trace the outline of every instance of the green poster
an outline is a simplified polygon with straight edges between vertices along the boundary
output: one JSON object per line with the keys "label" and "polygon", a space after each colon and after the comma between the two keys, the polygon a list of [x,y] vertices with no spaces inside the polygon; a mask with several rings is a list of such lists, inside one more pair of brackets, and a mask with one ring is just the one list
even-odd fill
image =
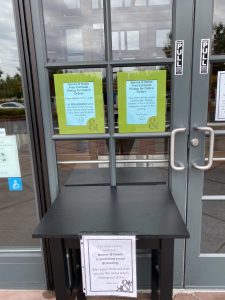
{"label": "green poster", "polygon": [[105,132],[104,123],[104,107],[102,85],[102,73],[74,73],[72,74],[54,74],[54,79],[56,98],[56,104],[58,117],[59,129],[60,134],[80,134],[103,133]]}
{"label": "green poster", "polygon": [[117,72],[118,96],[118,115],[119,131],[120,133],[143,132],[161,132],[165,131],[166,98],[166,70],[156,70],[152,71],[122,72]]}

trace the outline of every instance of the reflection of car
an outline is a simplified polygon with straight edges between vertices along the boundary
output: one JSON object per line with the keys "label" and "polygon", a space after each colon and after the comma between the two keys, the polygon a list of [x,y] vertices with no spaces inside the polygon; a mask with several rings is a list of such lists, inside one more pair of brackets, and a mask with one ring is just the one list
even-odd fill
{"label": "reflection of car", "polygon": [[0,109],[24,109],[24,105],[20,103],[16,102],[6,102],[2,104],[0,104]]}

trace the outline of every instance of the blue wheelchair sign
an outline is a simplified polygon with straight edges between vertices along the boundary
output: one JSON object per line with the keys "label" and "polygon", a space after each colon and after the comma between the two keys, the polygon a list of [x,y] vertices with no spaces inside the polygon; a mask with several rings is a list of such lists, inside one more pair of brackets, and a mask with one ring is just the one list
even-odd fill
{"label": "blue wheelchair sign", "polygon": [[22,179],[18,177],[16,178],[8,178],[8,182],[9,190],[12,191],[22,191],[23,189],[22,183]]}

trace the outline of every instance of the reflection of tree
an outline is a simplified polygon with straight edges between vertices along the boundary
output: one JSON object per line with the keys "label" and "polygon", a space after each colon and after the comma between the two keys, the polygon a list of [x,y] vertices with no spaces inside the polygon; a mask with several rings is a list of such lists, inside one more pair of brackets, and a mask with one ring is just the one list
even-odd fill
{"label": "reflection of tree", "polygon": [[21,99],[23,95],[22,89],[21,76],[19,73],[20,71],[18,67],[18,72],[13,76],[7,75],[4,79],[3,76],[3,72],[0,68],[0,99],[12,98],[14,97],[18,99]]}
{"label": "reflection of tree", "polygon": [[172,54],[172,32],[170,32],[168,36],[167,44],[165,45],[163,49],[162,49],[165,54],[167,58],[170,58]]}
{"label": "reflection of tree", "polygon": [[[162,49],[165,54],[167,58],[170,58],[172,54],[172,32],[170,32],[168,36],[167,44],[165,45],[163,49]],[[170,86],[171,74],[171,67],[167,65],[168,66],[164,66],[160,69],[168,71],[167,72],[167,85],[169,84]],[[169,88],[168,86],[167,88]]]}
{"label": "reflection of tree", "polygon": [[213,27],[213,53],[216,54],[224,54],[225,52],[225,24],[224,26],[221,22],[218,24],[214,24]]}

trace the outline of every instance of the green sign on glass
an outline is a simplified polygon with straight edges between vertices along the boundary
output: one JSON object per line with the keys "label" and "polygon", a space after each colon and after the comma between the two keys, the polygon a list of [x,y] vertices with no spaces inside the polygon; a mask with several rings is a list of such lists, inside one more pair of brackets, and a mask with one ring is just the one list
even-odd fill
{"label": "green sign on glass", "polygon": [[152,71],[122,72],[117,72],[118,96],[118,114],[119,131],[120,133],[139,132],[160,132],[165,131],[166,98],[166,70],[156,70]]}
{"label": "green sign on glass", "polygon": [[54,79],[56,98],[56,104],[58,117],[59,129],[60,134],[80,134],[103,133],[105,132],[104,123],[104,107],[102,87],[102,73],[75,73],[73,74],[54,74]]}

